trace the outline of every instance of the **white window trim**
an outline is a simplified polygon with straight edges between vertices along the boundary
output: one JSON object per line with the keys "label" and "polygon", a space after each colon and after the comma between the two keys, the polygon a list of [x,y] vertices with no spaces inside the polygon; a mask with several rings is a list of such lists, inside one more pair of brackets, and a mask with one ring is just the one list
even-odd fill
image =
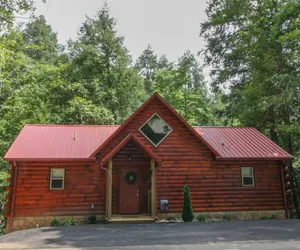
{"label": "white window trim", "polygon": [[[254,173],[253,167],[241,167],[241,172],[242,186],[249,187],[251,187],[255,186]],[[252,170],[252,175],[250,176],[246,175],[248,176],[243,176],[243,172],[242,169],[244,168],[251,168]],[[244,180],[243,177],[251,177],[252,179],[252,185],[246,184],[244,184]]]}
{"label": "white window trim", "polygon": [[[51,168],[50,171],[50,190],[60,190],[64,189],[65,173],[65,169],[63,168]],[[56,178],[58,177],[54,178],[52,176],[52,170],[63,170],[63,177],[61,178]],[[52,188],[52,180],[62,180],[62,188]]]}
{"label": "white window trim", "polygon": [[[169,135],[173,130],[171,126],[160,116],[156,113],[154,113],[147,121],[140,126],[139,130],[142,135],[144,135],[153,146],[158,147]],[[149,137],[142,132],[141,128],[151,120],[153,116],[154,116],[156,115],[167,124],[170,129],[171,129],[168,134],[166,134],[164,138],[156,145],[151,141]]]}

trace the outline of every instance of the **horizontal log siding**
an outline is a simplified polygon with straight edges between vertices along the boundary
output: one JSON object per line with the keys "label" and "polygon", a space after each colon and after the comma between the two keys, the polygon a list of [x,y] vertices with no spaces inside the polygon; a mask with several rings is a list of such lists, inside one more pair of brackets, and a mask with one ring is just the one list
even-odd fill
{"label": "horizontal log siding", "polygon": [[[149,171],[150,167],[150,159],[139,147],[135,142],[129,141],[113,158],[113,193],[112,208],[113,214],[119,214],[119,178],[124,178],[119,174],[119,170],[125,168],[129,170],[138,168],[139,194],[139,207],[140,213],[148,213],[148,190],[150,190],[149,181],[150,183],[150,175]],[[128,160],[128,155],[131,155],[131,161]]]}
{"label": "horizontal log siding", "polygon": [[[76,215],[105,214],[105,172],[94,164],[82,163],[68,163],[51,165],[43,163],[37,163],[27,164],[23,163],[18,165],[18,179],[17,184],[14,217],[35,216],[58,215]],[[50,190],[49,186],[50,178],[50,168],[65,168],[65,181],[63,190]],[[92,204],[94,204],[94,208],[90,208]]]}
{"label": "horizontal log siding", "polygon": [[[214,158],[210,150],[197,138],[164,106],[159,101],[155,99],[140,113],[129,123],[125,126],[123,131],[112,140],[100,153],[103,157],[123,139],[128,133],[132,132],[146,145],[162,158],[162,166],[157,171],[157,208],[159,213],[159,200],[164,199],[169,200],[169,212],[181,212],[182,208],[183,194],[183,185],[187,183],[190,187],[194,212],[234,211],[259,210],[284,209],[283,198],[280,179],[279,164],[275,162],[240,162],[236,161],[226,162],[217,162]],[[138,130],[142,124],[154,114],[152,113],[157,113],[172,127],[173,131],[158,147],[154,147]],[[255,187],[242,187],[240,166],[254,166],[255,182]]]}
{"label": "horizontal log siding", "polygon": [[[191,161],[187,166],[183,166],[183,170],[179,172],[177,167],[168,166],[172,171],[172,176],[165,165],[158,171],[157,180],[158,199],[169,199],[169,212],[180,212],[182,208],[183,193],[182,188],[184,184],[189,184],[193,208],[195,212],[241,211],[256,210],[269,210],[284,209],[282,189],[280,179],[279,165],[275,163],[261,162],[263,163],[254,162],[250,163],[240,162],[236,162],[217,164],[214,163],[210,166],[195,162],[192,165]],[[255,187],[243,187],[241,177],[241,166],[250,166],[254,168]]]}

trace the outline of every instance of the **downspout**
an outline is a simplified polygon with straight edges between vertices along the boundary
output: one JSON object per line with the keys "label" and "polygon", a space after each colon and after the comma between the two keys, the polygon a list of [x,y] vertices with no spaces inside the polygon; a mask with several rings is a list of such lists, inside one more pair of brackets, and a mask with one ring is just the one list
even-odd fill
{"label": "downspout", "polygon": [[284,178],[283,167],[287,166],[286,165],[286,163],[284,160],[282,166],[280,166],[281,178],[282,185],[283,195],[284,200],[285,214],[285,218],[288,219],[289,219],[289,216],[288,207],[286,194],[285,185]]}
{"label": "downspout", "polygon": [[11,232],[13,228],[13,218],[15,202],[15,194],[17,178],[18,169],[17,167],[17,163],[15,160],[13,163],[13,176],[14,174],[13,183],[12,197],[11,206],[10,216],[9,227],[9,232]]}

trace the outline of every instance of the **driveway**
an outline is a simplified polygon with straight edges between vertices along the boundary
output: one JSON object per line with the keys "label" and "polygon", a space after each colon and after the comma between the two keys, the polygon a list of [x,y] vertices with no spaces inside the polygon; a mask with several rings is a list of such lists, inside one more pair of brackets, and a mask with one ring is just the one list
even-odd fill
{"label": "driveway", "polygon": [[300,220],[262,220],[258,221],[239,221],[196,223],[156,224],[109,224],[85,225],[51,228],[53,227],[24,230],[11,233],[0,237],[0,248],[5,249],[11,248],[20,249],[62,248],[69,249],[89,249],[93,248],[114,249],[214,249],[241,249],[245,250],[250,249],[300,249]]}

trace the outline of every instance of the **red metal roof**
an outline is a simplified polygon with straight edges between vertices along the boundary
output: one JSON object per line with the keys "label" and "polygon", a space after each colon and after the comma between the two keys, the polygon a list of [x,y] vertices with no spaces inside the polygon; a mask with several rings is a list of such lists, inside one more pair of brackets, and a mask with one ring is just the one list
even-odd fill
{"label": "red metal roof", "polygon": [[159,165],[161,164],[161,160],[159,156],[156,154],[149,148],[138,139],[133,133],[129,133],[124,139],[111,150],[109,154],[108,154],[102,159],[101,164],[103,165],[107,163],[117,152],[121,149],[131,140],[135,141],[138,145],[143,150],[156,161]]}
{"label": "red metal roof", "polygon": [[[60,160],[77,159],[88,160],[91,154],[101,145],[117,130],[119,126],[109,125],[39,125],[25,125],[24,127],[4,157],[7,160],[36,160],[41,159]],[[292,159],[292,156],[290,155],[277,145],[254,128],[242,127],[194,127],[195,131],[201,135],[205,142],[218,153],[217,159],[271,159],[275,160],[286,159]]]}
{"label": "red metal roof", "polygon": [[292,159],[293,157],[272,141],[254,128],[248,127],[193,127],[219,154],[221,159],[270,159],[274,160],[285,159]]}
{"label": "red metal roof", "polygon": [[82,125],[25,125],[24,127],[4,157],[7,160],[16,160],[21,159],[26,160],[33,159],[31,160],[42,159],[88,159],[92,152],[98,148],[119,126],[104,126]]}

